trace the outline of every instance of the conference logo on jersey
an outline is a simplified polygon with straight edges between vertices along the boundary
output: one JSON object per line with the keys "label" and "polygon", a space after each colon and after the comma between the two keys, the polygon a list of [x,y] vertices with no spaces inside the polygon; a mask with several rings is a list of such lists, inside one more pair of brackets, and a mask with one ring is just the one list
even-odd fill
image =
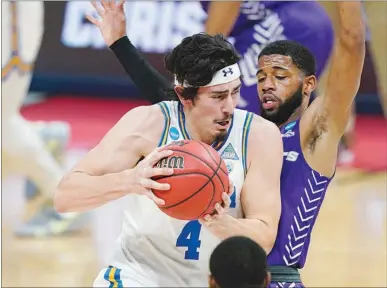
{"label": "conference logo on jersey", "polygon": [[239,160],[239,158],[233,147],[231,143],[229,143],[227,147],[226,147],[221,155],[222,158],[224,159],[235,160]]}
{"label": "conference logo on jersey", "polygon": [[296,125],[296,121],[292,122],[286,125],[284,129],[286,130],[286,131],[291,129],[292,128]]}
{"label": "conference logo on jersey", "polygon": [[176,127],[171,127],[169,130],[169,134],[172,140],[178,140],[180,135],[179,136],[179,132]]}

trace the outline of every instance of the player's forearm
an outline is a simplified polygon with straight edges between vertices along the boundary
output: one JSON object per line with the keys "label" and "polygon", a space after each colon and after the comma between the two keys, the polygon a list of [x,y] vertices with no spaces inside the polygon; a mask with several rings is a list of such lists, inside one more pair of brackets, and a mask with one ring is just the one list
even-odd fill
{"label": "player's forearm", "polygon": [[124,187],[121,173],[113,173],[100,176],[94,176],[81,172],[73,172],[62,179],[59,184],[54,196],[54,205],[56,210],[61,213],[72,212],[79,212],[93,209],[103,205],[109,202],[120,198],[128,194],[126,189]]}
{"label": "player's forearm", "polygon": [[229,215],[225,215],[225,221],[220,222],[212,226],[209,224],[210,231],[220,239],[223,240],[230,237],[237,236],[245,236],[250,238],[256,242],[269,254],[274,245],[277,232],[277,227],[271,227],[262,221],[257,219],[237,219]]}
{"label": "player's forearm", "polygon": [[[231,32],[234,25],[239,15],[240,6],[240,2],[237,1],[229,2],[214,1],[208,5],[210,5],[208,12],[208,17],[206,23],[206,33],[213,35],[220,33],[227,37]],[[227,15],[227,17],[224,16]]]}
{"label": "player's forearm", "polygon": [[130,41],[126,35],[113,43],[110,48],[115,54],[122,66],[130,77],[140,92],[140,94],[153,104],[166,100],[168,100],[164,90],[171,87],[171,83],[160,74],[138,51]]}
{"label": "player's forearm", "polygon": [[338,35],[340,43],[352,49],[361,48],[365,45],[366,32],[361,2],[359,1],[348,2],[344,1],[341,1],[337,3],[339,18],[339,26]]}

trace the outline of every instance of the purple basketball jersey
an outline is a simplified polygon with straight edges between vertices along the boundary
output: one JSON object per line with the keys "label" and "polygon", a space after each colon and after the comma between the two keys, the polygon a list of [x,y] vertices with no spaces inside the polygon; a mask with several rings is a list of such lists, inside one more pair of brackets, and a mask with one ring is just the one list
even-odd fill
{"label": "purple basketball jersey", "polygon": [[301,149],[299,127],[299,120],[287,124],[281,128],[281,132],[284,146],[284,161],[281,176],[281,188],[282,210],[276,242],[271,252],[268,256],[268,263],[272,266],[291,266],[295,268],[302,268],[305,263],[310,242],[311,233],[329,184],[332,178],[328,178],[313,170],[307,163],[304,157]]}

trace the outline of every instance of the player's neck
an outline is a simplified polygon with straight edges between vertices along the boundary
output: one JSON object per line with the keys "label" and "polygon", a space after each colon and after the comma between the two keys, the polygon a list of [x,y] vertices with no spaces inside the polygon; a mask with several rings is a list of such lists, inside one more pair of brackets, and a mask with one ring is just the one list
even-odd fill
{"label": "player's neck", "polygon": [[209,133],[203,133],[201,128],[194,124],[195,123],[194,119],[190,119],[190,116],[186,114],[186,118],[185,127],[191,138],[191,139],[203,142],[209,145],[211,145],[215,140],[214,136],[210,135],[207,134]]}
{"label": "player's neck", "polygon": [[301,117],[302,115],[303,110],[304,112],[304,108],[301,106],[297,108],[293,114],[289,117],[287,121],[281,124],[278,124],[279,129],[280,128],[286,125],[291,122],[295,121]]}

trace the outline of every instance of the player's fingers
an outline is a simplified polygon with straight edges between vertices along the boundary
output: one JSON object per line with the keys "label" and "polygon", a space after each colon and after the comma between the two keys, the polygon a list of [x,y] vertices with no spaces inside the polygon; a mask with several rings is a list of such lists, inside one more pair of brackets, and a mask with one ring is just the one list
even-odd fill
{"label": "player's fingers", "polygon": [[149,190],[144,194],[148,197],[158,205],[165,205],[165,201],[164,200],[157,197]]}
{"label": "player's fingers", "polygon": [[231,199],[229,195],[226,193],[222,193],[223,207],[225,208],[229,208],[231,203]]}
{"label": "player's fingers", "polygon": [[120,0],[119,4],[117,5],[118,9],[123,10],[125,2],[125,0]]}
{"label": "player's fingers", "polygon": [[147,168],[145,172],[145,174],[146,178],[150,178],[156,176],[167,176],[172,175],[174,171],[173,170],[172,168]]}
{"label": "player's fingers", "polygon": [[87,14],[85,15],[88,20],[93,24],[99,27],[100,23],[100,21],[95,18],[91,15],[89,14]]}
{"label": "player's fingers", "polygon": [[173,151],[171,150],[164,150],[155,153],[148,158],[150,159],[148,159],[151,166],[155,165],[158,162],[162,159],[169,156],[173,154]]}
{"label": "player's fingers", "polygon": [[143,177],[140,181],[141,186],[147,189],[164,190],[162,191],[169,190],[170,188],[170,184],[166,183],[160,183],[156,181],[150,179],[144,178]]}
{"label": "player's fingers", "polygon": [[104,9],[106,10],[111,9],[111,3],[108,3],[112,1],[102,0],[101,0],[101,3]]}
{"label": "player's fingers", "polygon": [[100,7],[96,1],[91,1],[92,6],[95,8],[100,17],[103,17],[104,13],[104,10]]}
{"label": "player's fingers", "polygon": [[216,204],[215,205],[215,209],[217,213],[218,214],[220,215],[225,213],[225,208],[221,207],[223,206],[218,203]]}
{"label": "player's fingers", "polygon": [[230,180],[229,179],[229,184],[228,195],[230,195],[231,196],[234,192],[234,185],[232,181]]}
{"label": "player's fingers", "polygon": [[210,222],[212,220],[212,216],[208,214],[203,217],[207,222]]}

